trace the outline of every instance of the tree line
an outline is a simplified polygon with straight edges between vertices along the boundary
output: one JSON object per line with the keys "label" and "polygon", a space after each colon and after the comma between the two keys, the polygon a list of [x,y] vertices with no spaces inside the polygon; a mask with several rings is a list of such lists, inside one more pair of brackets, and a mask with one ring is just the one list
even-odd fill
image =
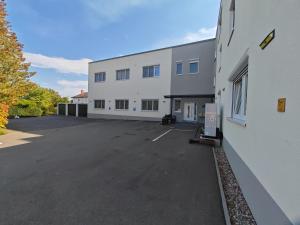
{"label": "tree line", "polygon": [[12,30],[10,24],[6,21],[7,14],[5,9],[6,5],[5,0],[0,0],[0,128],[4,128],[7,123],[9,115],[12,116],[41,116],[55,113],[55,108],[58,102],[68,102],[68,98],[62,98],[58,93],[53,90],[42,87],[32,82],[30,78],[36,74],[29,71],[30,63],[25,62],[22,50],[23,50],[23,45],[18,40],[16,35]]}

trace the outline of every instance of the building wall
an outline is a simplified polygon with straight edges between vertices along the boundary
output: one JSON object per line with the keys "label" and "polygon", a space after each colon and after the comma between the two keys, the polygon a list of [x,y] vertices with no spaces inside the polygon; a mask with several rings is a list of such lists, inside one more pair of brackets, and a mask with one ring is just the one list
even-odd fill
{"label": "building wall", "polygon": [[[89,102],[88,109],[89,117],[116,118],[124,118],[157,120],[162,118],[166,114],[170,113],[170,100],[163,97],[170,94],[171,70],[171,63],[172,49],[164,49],[145,53],[96,62],[89,64]],[[159,99],[159,110],[155,112],[141,111],[141,99]],[[160,76],[151,78],[143,78],[143,66],[150,66],[153,65],[160,65]],[[129,110],[125,111],[115,110],[115,99],[129,99]],[[116,70],[130,68],[130,79],[118,81],[116,79]],[[94,72],[106,72],[106,82],[94,83]],[[105,99],[105,109],[94,109],[94,100],[98,99]]]}
{"label": "building wall", "polygon": [[82,104],[88,104],[88,98],[72,98],[73,103]]}
{"label": "building wall", "polygon": [[[299,42],[300,28],[300,0],[271,0],[235,1],[236,10],[235,29],[230,44],[228,45],[230,35],[229,28],[229,16],[230,0],[222,0],[222,23],[220,31],[220,39],[217,44],[216,102],[219,103],[220,124],[224,134],[224,148],[239,182],[248,203],[259,225],[300,224],[300,142],[299,121],[300,109],[300,96],[298,92],[300,81],[299,58],[300,46]],[[242,126],[230,120],[231,112],[232,85],[229,80],[236,69],[248,57],[249,66],[246,126]],[[258,46],[262,41],[274,28],[276,32],[276,37],[264,51]],[[277,112],[277,99],[284,96],[287,100],[286,112],[282,113]],[[222,44],[222,52],[219,51]]]}
{"label": "building wall", "polygon": [[[172,55],[172,73],[171,90],[171,94],[181,95],[196,94],[214,94],[213,82],[214,66],[214,59],[215,39],[211,39],[200,42],[197,42],[193,44],[175,47],[173,48]],[[199,73],[195,74],[189,74],[189,62],[196,59],[199,60]],[[183,62],[183,75],[176,75],[176,62]]]}

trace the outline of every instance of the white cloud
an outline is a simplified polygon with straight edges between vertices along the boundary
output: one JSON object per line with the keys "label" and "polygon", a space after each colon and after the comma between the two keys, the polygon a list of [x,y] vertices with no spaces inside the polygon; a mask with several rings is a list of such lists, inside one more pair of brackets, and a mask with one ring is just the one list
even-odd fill
{"label": "white cloud", "polygon": [[67,97],[71,97],[76,95],[80,93],[81,90],[87,91],[88,89],[88,81],[86,80],[72,80],[74,81],[68,80],[60,80],[56,83],[62,88],[59,88],[59,93],[63,96]]}
{"label": "white cloud", "polygon": [[26,57],[26,61],[31,63],[31,66],[38,68],[51,69],[53,69],[61,73],[85,74],[87,75],[88,73],[88,63],[93,60],[86,58],[75,60],[67,59],[60,57],[51,57],[40,54],[30,53],[25,52],[24,55],[25,59]]}
{"label": "white cloud", "polygon": [[145,6],[147,6],[152,7],[165,2],[169,1],[171,0],[81,0],[84,7],[86,8],[87,12],[88,18],[91,24],[92,25],[96,27],[100,26],[105,23],[115,22],[115,21],[119,20],[122,16],[127,14],[129,10],[140,7]]}
{"label": "white cloud", "polygon": [[214,38],[216,33],[216,27],[211,27],[213,28],[202,28],[198,30],[195,32],[189,32],[182,36],[182,37],[163,39],[165,40],[160,41],[152,46],[155,48],[165,47],[175,45],[182,44],[199,41],[207,39]]}

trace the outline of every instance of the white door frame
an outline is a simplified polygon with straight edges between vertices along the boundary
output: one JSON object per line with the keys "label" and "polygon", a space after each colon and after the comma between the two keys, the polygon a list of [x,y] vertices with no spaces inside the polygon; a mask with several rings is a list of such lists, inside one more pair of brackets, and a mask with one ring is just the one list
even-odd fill
{"label": "white door frame", "polygon": [[196,122],[197,120],[197,104],[194,102],[185,102],[184,104],[183,117],[184,121],[191,122]]}

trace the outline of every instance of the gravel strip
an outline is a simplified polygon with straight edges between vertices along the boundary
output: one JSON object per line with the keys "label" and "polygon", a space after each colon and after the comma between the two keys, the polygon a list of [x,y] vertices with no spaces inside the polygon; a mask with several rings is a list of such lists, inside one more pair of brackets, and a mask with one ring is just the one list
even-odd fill
{"label": "gravel strip", "polygon": [[222,183],[229,213],[230,219],[232,225],[256,225],[255,220],[247,203],[245,199],[238,183],[228,161],[225,153],[222,148],[215,148],[215,153],[219,168]]}

